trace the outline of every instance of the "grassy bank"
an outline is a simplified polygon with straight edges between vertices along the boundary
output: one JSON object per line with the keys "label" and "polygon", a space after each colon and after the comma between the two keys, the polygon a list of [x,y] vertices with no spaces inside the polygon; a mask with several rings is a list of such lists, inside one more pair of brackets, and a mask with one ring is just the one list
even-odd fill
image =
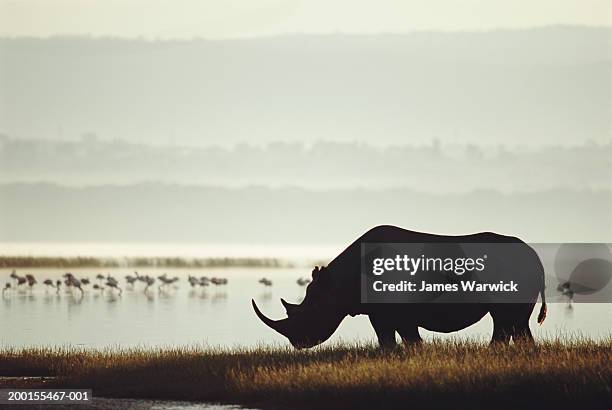
{"label": "grassy bank", "polygon": [[[606,408],[612,397],[612,339],[602,342],[580,341],[568,343],[541,343],[537,347],[501,346],[493,348],[473,343],[437,342],[384,354],[370,346],[338,346],[305,351],[282,349],[260,349],[227,351],[195,348],[148,350],[0,349],[0,376],[55,376],[45,386],[93,388],[96,396],[190,400],[248,404],[262,407],[317,408],[470,408],[547,408]],[[3,385],[26,383],[4,380]]]}
{"label": "grassy bank", "polygon": [[25,256],[0,256],[0,268],[117,268],[121,267],[126,268],[206,268],[229,267],[262,267],[269,268],[292,267],[289,262],[274,258],[214,258],[140,257],[118,258],[72,257],[47,257]]}

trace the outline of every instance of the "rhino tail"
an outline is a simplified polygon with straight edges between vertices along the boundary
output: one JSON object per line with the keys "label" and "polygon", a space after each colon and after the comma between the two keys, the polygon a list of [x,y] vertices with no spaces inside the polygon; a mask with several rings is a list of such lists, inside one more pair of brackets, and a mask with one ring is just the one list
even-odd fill
{"label": "rhino tail", "polygon": [[537,322],[538,324],[542,325],[547,315],[547,307],[545,297],[545,289],[543,286],[540,292],[542,300],[542,304],[538,315]]}

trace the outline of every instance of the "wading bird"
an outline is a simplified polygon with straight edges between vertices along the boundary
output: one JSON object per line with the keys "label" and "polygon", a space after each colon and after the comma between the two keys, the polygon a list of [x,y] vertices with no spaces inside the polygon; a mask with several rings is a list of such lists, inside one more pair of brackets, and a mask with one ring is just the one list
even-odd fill
{"label": "wading bird", "polygon": [[17,287],[19,287],[27,282],[26,278],[24,277],[19,276],[18,278],[17,276]]}
{"label": "wading bird", "polygon": [[54,282],[50,279],[45,279],[43,282],[43,284],[47,286],[47,290],[49,287],[54,288],[55,288],[55,286]]}
{"label": "wading bird", "polygon": [[[135,282],[138,280],[138,276],[125,275],[125,279],[127,283],[130,287],[133,287]],[[136,275],[138,275],[137,272],[136,273],[135,271]]]}
{"label": "wading bird", "polygon": [[196,287],[194,286],[200,285],[200,280],[197,278],[193,276],[189,275],[188,277],[188,281],[191,287]]}
{"label": "wading bird", "polygon": [[148,280],[149,276],[147,275],[140,275],[136,272],[135,272],[137,280],[142,282],[146,284],[148,283]]}
{"label": "wading bird", "polygon": [[65,278],[64,284],[69,288],[73,288],[72,287],[79,289],[79,290],[83,296],[84,292],[82,288],[81,281],[76,278],[72,273],[66,273],[62,276]]}
{"label": "wading bird", "polygon": [[210,279],[210,282],[218,286],[222,285],[226,285],[228,282],[229,281],[225,278],[218,278],[214,277]]}
{"label": "wading bird", "polygon": [[16,270],[13,270],[10,275],[10,279],[11,277],[14,281],[18,281],[17,280],[19,276],[18,274],[17,276]]}
{"label": "wading bird", "polygon": [[25,277],[29,287],[30,287],[30,290],[36,283],[37,285],[37,281],[35,278],[32,274],[26,274]]}
{"label": "wading bird", "polygon": [[122,290],[118,285],[118,281],[114,278],[112,276],[108,275],[107,277],[106,284],[107,287],[117,289],[119,292],[119,296],[123,295],[122,294]]}
{"label": "wading bird", "polygon": [[3,297],[4,295],[4,293],[11,288],[11,283],[7,282],[4,287],[2,291]]}
{"label": "wading bird", "polygon": [[155,282],[155,278],[154,278],[147,275],[141,278],[143,278],[142,280],[146,283],[146,287],[144,288],[144,292],[146,293],[149,287],[153,285]]}
{"label": "wading bird", "polygon": [[18,275],[15,270],[13,270],[10,276],[16,283],[17,287],[27,282],[26,278]]}
{"label": "wading bird", "polygon": [[297,280],[297,284],[300,286],[307,286],[311,281],[309,279],[303,278],[298,278]]}
{"label": "wading bird", "polygon": [[172,284],[178,281],[179,279],[178,277],[168,278],[166,274],[164,272],[164,274],[158,277],[158,279],[163,283],[159,286],[159,290],[163,289],[161,288]]}
{"label": "wading bird", "polygon": [[258,282],[263,285],[267,287],[274,285],[272,284],[274,283],[270,280],[266,278],[261,278]]}

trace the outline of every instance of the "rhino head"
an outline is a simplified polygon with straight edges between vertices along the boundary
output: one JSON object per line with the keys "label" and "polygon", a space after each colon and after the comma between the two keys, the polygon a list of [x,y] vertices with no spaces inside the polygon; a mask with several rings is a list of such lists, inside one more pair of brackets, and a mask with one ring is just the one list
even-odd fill
{"label": "rhino head", "polygon": [[312,282],[307,286],[305,299],[299,304],[292,304],[280,299],[287,312],[287,319],[273,320],[265,316],[259,309],[252,299],[252,304],[256,314],[265,324],[289,339],[290,343],[298,349],[313,347],[327,340],[334,332],[347,314],[336,294],[337,289],[332,284],[332,277],[327,268],[315,267],[312,273]]}

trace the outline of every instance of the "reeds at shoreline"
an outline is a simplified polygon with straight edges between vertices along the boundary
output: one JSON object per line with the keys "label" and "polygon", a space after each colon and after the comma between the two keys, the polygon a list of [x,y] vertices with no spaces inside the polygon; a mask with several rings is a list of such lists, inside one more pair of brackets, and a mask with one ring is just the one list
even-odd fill
{"label": "reeds at shoreline", "polygon": [[0,268],[120,268],[217,268],[224,267],[283,268],[292,267],[291,262],[275,258],[191,258],[169,257],[137,257],[115,258],[80,257],[49,257],[27,256],[0,256]]}

